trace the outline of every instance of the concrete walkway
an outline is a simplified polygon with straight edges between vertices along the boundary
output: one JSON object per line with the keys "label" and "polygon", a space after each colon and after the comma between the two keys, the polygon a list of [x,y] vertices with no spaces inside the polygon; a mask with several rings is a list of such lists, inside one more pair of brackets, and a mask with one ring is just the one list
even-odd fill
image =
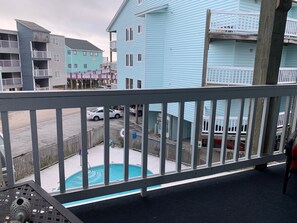
{"label": "concrete walkway", "polygon": [[[59,184],[59,175],[58,164],[53,165],[41,171],[41,185],[43,189],[50,193],[54,191],[58,188]],[[101,144],[97,146],[88,150],[88,163],[90,167],[98,166],[99,165],[103,165],[104,151],[104,146],[105,145]],[[66,180],[70,176],[76,173],[81,170],[80,159],[82,158],[77,154],[65,160],[65,174]],[[110,148],[110,163],[123,163],[123,148]],[[155,174],[159,173],[159,158],[152,156],[148,156],[148,169]],[[141,153],[130,149],[129,154],[129,158],[130,156],[129,163],[132,165],[139,165],[140,167],[141,161]],[[170,172],[175,170],[175,163],[171,161],[166,161],[166,171]],[[34,174],[29,176],[18,181],[18,182],[22,182],[30,180],[34,180]],[[186,166],[181,167],[186,169]]]}

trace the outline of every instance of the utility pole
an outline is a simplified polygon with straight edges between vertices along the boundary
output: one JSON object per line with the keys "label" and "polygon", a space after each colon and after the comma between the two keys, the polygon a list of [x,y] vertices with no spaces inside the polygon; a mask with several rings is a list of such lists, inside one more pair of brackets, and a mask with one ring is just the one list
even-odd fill
{"label": "utility pole", "polygon": [[[280,67],[282,51],[284,42],[284,36],[288,12],[292,6],[292,0],[262,0],[261,7],[257,47],[255,61],[253,81],[253,85],[276,85],[278,81],[279,67]],[[279,112],[279,108],[280,98],[272,98],[268,105],[269,110],[265,135],[263,154],[271,154],[274,148],[276,132],[275,125]],[[255,124],[253,148],[256,149],[259,144],[259,136],[261,124],[263,105],[263,100],[259,99],[257,104],[257,108]]]}

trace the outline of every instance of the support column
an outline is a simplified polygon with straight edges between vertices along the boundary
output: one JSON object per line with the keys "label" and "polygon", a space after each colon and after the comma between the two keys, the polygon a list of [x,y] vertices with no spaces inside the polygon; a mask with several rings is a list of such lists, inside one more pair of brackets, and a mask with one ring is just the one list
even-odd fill
{"label": "support column", "polygon": [[[292,5],[292,0],[262,0],[260,16],[259,28],[257,46],[255,61],[253,81],[253,85],[273,85],[277,84],[284,40],[284,36],[287,18],[287,13]],[[265,135],[265,141],[263,151],[264,154],[269,154],[273,152],[275,137],[275,117],[278,113],[279,105],[278,98],[271,98],[269,105],[269,111]],[[253,147],[255,151],[258,148],[260,128],[261,124],[263,104],[263,101],[259,100],[257,107],[256,122],[254,133],[254,138]]]}

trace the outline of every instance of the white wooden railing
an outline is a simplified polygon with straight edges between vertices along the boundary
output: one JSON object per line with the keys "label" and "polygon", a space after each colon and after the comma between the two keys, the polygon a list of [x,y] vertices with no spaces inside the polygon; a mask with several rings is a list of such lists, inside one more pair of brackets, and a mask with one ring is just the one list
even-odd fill
{"label": "white wooden railing", "polygon": [[18,42],[16,41],[2,40],[0,40],[0,48],[18,48]]}
{"label": "white wooden railing", "polygon": [[11,86],[18,85],[22,85],[22,79],[20,78],[4,78],[6,79],[2,79],[3,86]]}
{"label": "white wooden railing", "polygon": [[117,49],[117,41],[110,41],[110,48],[112,51],[116,51]]}
{"label": "white wooden railing", "polygon": [[[252,34],[257,34],[259,26],[259,13],[231,11],[211,11],[210,32],[220,32],[231,33]],[[290,37],[297,37],[297,20],[295,19],[288,18],[287,21],[285,33],[285,36]]]}
{"label": "white wooden railing", "polygon": [[[253,77],[253,68],[251,67],[238,67],[216,66],[209,66],[207,69],[207,73],[206,82],[208,85],[215,84],[230,86],[235,85],[252,85]],[[296,83],[297,77],[297,68],[280,68],[278,82],[278,84],[292,84]]]}
{"label": "white wooden railing", "polygon": [[0,60],[0,66],[3,67],[20,67],[20,61],[18,60]]}
{"label": "white wooden railing", "polygon": [[[269,110],[269,102],[274,99],[276,106],[282,97],[286,99],[285,110],[283,114],[283,126],[288,126],[290,110],[297,94],[297,85],[278,85],[276,86],[261,86],[212,88],[182,89],[124,90],[35,92],[7,92],[0,93],[0,108],[9,186],[14,184],[13,166],[10,139],[9,112],[16,111],[28,111],[30,115],[31,137],[32,142],[34,174],[36,183],[41,184],[37,120],[36,111],[46,109],[56,109],[56,123],[60,190],[52,194],[62,203],[80,200],[98,196],[140,188],[142,195],[147,194],[147,187],[199,177],[284,159],[283,147],[288,131],[283,129],[281,136],[279,149],[275,151],[267,145],[274,145],[276,132],[278,124],[278,116],[269,121],[271,133],[265,140],[265,132],[268,122],[266,117],[273,112]],[[63,131],[63,121],[62,110],[69,108],[80,108],[82,177],[82,187],[74,189],[67,189],[65,185],[65,173]],[[87,112],[87,107],[104,106],[104,155],[104,182],[99,185],[89,185],[88,176],[88,159]],[[110,160],[109,154],[110,148],[110,124],[108,108],[115,105],[124,105],[124,146],[123,150],[124,180],[111,183],[109,174]],[[143,104],[141,137],[142,145],[141,153],[142,159],[140,163],[142,169],[140,178],[128,179],[129,154],[130,122],[129,107],[134,104]],[[153,104],[161,104],[161,126],[159,160],[159,172],[152,175],[147,176],[148,162],[149,120],[149,107]],[[175,149],[175,172],[165,172],[166,147],[166,123],[168,114],[174,114],[177,118],[177,139]],[[225,114],[223,119],[222,142],[219,161],[213,161],[213,156],[215,152],[213,145],[216,122],[217,101],[226,101]],[[184,117],[193,116],[191,160],[187,169],[182,169]],[[210,115],[208,121],[208,139],[204,161],[200,163],[201,148],[197,148],[201,126],[203,122],[201,118],[202,105],[205,101],[210,104]],[[237,117],[236,129],[234,137],[235,143],[232,157],[227,157],[226,143],[228,134],[229,123],[235,121],[230,116],[231,102],[234,98],[240,101],[240,107]],[[258,99],[263,101],[263,106],[258,137],[252,134],[255,129]],[[248,130],[245,145],[245,150],[240,152],[241,125],[248,125]],[[245,100],[249,100],[250,117],[248,122],[244,121],[243,115]],[[290,125],[291,129],[296,129],[296,109],[292,112]],[[258,143],[254,148],[252,143],[257,139]],[[177,105],[178,110],[172,110]],[[268,151],[263,153],[264,148]]]}
{"label": "white wooden railing", "polygon": [[34,69],[34,76],[37,77],[47,77],[51,76],[51,73],[49,69]]}
{"label": "white wooden railing", "polygon": [[32,58],[39,59],[47,59],[51,58],[51,52],[47,51],[41,51],[33,50],[31,53]]}

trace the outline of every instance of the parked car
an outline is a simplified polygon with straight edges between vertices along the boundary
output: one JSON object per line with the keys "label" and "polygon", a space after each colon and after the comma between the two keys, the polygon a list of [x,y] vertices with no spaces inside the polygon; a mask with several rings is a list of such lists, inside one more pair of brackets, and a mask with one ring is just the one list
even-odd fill
{"label": "parked car", "polygon": [[[104,108],[102,107],[98,107],[88,111],[87,114],[87,119],[97,121],[104,118]],[[122,111],[114,109],[109,109],[109,118],[115,118],[117,119],[123,116],[123,115]]]}

